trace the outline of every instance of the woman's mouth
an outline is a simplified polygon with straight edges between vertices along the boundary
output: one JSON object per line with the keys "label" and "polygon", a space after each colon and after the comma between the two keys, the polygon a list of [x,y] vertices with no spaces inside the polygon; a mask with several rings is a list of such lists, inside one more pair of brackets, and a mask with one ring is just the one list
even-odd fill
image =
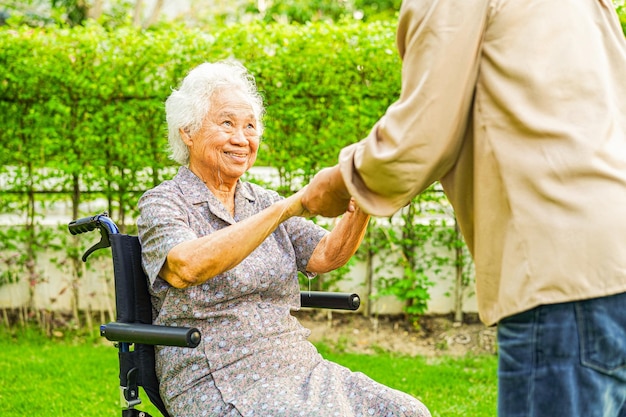
{"label": "woman's mouth", "polygon": [[248,154],[246,153],[228,152],[223,152],[227,155],[233,158],[238,160],[242,160],[246,159]]}

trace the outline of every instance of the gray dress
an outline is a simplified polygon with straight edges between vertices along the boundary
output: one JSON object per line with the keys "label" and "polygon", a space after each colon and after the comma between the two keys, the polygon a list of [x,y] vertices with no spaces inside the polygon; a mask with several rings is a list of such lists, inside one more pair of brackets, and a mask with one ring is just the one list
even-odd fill
{"label": "gray dress", "polygon": [[323,359],[307,339],[309,332],[289,312],[300,307],[298,271],[303,272],[315,247],[327,231],[308,220],[296,217],[285,222],[240,264],[200,285],[184,289],[173,288],[158,276],[168,253],[177,244],[209,234],[253,215],[280,199],[279,194],[250,183],[239,182],[236,189],[234,219],[192,171],[183,166],[174,178],[145,193],[140,200],[138,227],[143,250],[143,265],[148,276],[156,315],[154,322],[161,325],[198,327],[202,333],[202,341],[197,348],[158,347],[156,353],[157,374],[161,383],[161,395],[172,416],[409,416],[429,416],[428,410],[417,400],[406,394],[379,384],[364,375]]}

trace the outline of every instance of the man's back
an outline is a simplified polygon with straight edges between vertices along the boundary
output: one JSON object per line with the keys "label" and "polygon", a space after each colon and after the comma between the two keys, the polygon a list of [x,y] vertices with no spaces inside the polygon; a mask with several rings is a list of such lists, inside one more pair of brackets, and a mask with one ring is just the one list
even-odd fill
{"label": "man's back", "polygon": [[[599,0],[505,0],[493,1],[485,32],[473,111],[474,159],[473,208],[466,208],[474,213],[474,246],[482,311],[488,322],[543,304],[602,296],[626,290],[626,223],[623,210],[626,205],[626,52],[623,32],[610,6]],[[457,189],[461,194],[470,190]]]}

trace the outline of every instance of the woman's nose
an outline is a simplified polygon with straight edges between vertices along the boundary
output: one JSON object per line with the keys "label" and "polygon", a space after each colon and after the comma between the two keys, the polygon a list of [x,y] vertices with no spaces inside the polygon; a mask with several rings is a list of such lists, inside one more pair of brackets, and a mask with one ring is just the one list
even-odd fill
{"label": "woman's nose", "polygon": [[248,142],[248,140],[244,133],[242,129],[236,129],[231,138],[231,140],[235,143],[242,145],[246,145]]}

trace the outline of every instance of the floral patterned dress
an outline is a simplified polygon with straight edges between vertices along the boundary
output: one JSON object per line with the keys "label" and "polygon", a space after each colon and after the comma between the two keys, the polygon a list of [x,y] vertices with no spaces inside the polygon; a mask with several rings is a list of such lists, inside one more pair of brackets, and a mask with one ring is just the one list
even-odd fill
{"label": "floral patterned dress", "polygon": [[155,309],[155,324],[198,327],[202,334],[202,341],[197,348],[157,347],[156,367],[161,386],[161,395],[171,416],[308,416],[429,416],[428,410],[415,398],[377,383],[364,375],[323,359],[307,339],[309,332],[289,312],[300,307],[298,271],[303,272],[315,247],[327,231],[307,220],[297,217],[287,220],[251,254],[234,268],[199,285],[185,289],[173,288],[157,275],[169,251],[179,243],[206,235],[257,213],[281,198],[278,194],[253,184],[239,181],[236,189],[234,219],[201,180],[184,166],[172,180],[166,181],[143,195],[139,203],[140,216],[138,226],[143,252],[143,265],[148,276]]}

